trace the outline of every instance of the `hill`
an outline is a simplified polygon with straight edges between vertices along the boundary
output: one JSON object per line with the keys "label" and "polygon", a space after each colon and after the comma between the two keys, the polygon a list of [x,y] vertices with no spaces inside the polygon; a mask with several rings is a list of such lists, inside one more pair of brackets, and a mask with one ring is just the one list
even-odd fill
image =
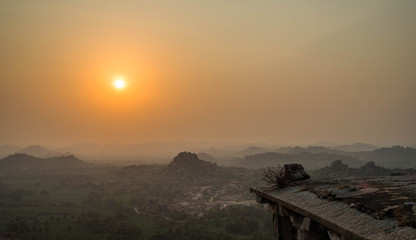
{"label": "hill", "polygon": [[20,153],[29,155],[37,157],[46,157],[51,156],[55,154],[55,152],[44,147],[40,145],[30,145],[18,151],[17,153]]}
{"label": "hill", "polygon": [[[170,188],[165,191],[170,191],[174,189],[187,188],[194,188],[198,189],[203,186],[222,187],[224,189],[231,179],[240,179],[244,182],[248,180],[245,176],[253,174],[253,171],[248,171],[247,169],[239,168],[221,167],[216,164],[198,158],[197,154],[189,152],[181,152],[171,161],[159,175],[157,179],[154,180],[158,182],[159,187],[165,189]],[[239,185],[243,183],[236,183]]]}
{"label": "hill", "polygon": [[335,160],[337,161],[332,162],[330,166],[325,167],[318,170],[312,171],[309,173],[315,178],[336,178],[353,177],[362,176],[360,177],[377,176],[404,175],[416,175],[416,170],[410,169],[390,169],[378,166],[373,162],[368,162],[364,165],[359,168],[350,168],[347,164],[341,163],[343,162],[339,160]]}
{"label": "hill", "polygon": [[320,146],[311,146],[304,148],[302,148],[297,146],[292,148],[291,149],[290,147],[286,153],[290,154],[307,153],[317,154],[320,153],[337,153],[337,151],[334,151],[326,147]]}
{"label": "hill", "polygon": [[238,162],[238,166],[249,168],[260,168],[272,166],[281,165],[289,163],[298,163],[303,165],[307,169],[317,169],[326,166],[330,165],[333,161],[337,160],[341,160],[352,166],[358,167],[364,164],[364,162],[356,158],[348,156],[329,153],[319,153],[301,152],[294,154],[287,154],[271,152],[267,152],[269,153],[258,154],[247,156],[243,159]]}
{"label": "hill", "polygon": [[183,178],[185,177],[189,178],[200,177],[209,175],[213,175],[215,172],[219,170],[219,167],[214,163],[199,159],[197,154],[188,152],[181,152],[167,165],[166,172],[169,175],[175,175],[176,178]]}
{"label": "hill", "polygon": [[269,152],[269,150],[261,147],[253,146],[251,146],[243,150],[237,152],[236,155],[238,157],[243,157],[245,156],[257,154]]}
{"label": "hill", "polygon": [[373,151],[350,153],[354,156],[365,161],[372,161],[384,167],[391,168],[412,168],[416,169],[416,149],[414,148],[398,146],[391,147],[384,147]]}
{"label": "hill", "polygon": [[[416,169],[416,148],[398,146],[378,148],[372,145],[361,143],[357,143],[352,145],[346,145],[334,147],[338,149],[332,149],[320,146],[310,146],[305,148],[299,147],[287,147],[278,149],[277,152],[283,155],[268,153],[269,157],[266,159],[260,156],[256,156],[260,158],[250,163],[245,160],[239,162],[244,164],[242,166],[250,167],[263,166],[268,162],[268,164],[279,162],[286,162],[289,160],[293,160],[293,162],[297,162],[296,156],[300,157],[298,161],[308,161],[302,157],[307,156],[308,153],[313,155],[311,159],[315,159],[317,165],[323,167],[321,164],[326,162],[328,166],[329,164],[327,161],[337,157],[333,160],[341,160],[353,167],[358,167],[356,163],[374,162],[378,165],[388,168],[402,168],[400,169],[412,168]],[[377,148],[377,149],[369,151],[357,151],[359,150],[372,149]],[[345,150],[357,150],[354,152]],[[319,160],[319,156],[324,157]],[[258,160],[259,164],[254,162]],[[286,155],[293,155],[292,157]],[[348,161],[354,161],[352,162],[346,162]]]}
{"label": "hill", "polygon": [[351,145],[343,145],[331,147],[331,149],[336,150],[350,152],[354,152],[373,151],[379,148],[378,147],[370,144],[362,143],[355,143]]}
{"label": "hill", "polygon": [[144,142],[135,144],[111,143],[106,144],[88,143],[78,143],[64,148],[56,149],[62,152],[71,152],[85,160],[112,163],[119,162],[117,163],[139,164],[167,164],[171,160],[171,156],[185,149],[192,149],[190,150],[201,152],[200,150],[204,145],[203,143],[183,142]]}
{"label": "hill", "polygon": [[0,175],[8,175],[26,173],[32,174],[35,173],[41,173],[55,171],[70,171],[85,168],[91,166],[85,162],[78,159],[74,155],[56,157],[46,158],[40,158],[29,155],[22,153],[15,153],[17,154],[10,155],[0,160]]}

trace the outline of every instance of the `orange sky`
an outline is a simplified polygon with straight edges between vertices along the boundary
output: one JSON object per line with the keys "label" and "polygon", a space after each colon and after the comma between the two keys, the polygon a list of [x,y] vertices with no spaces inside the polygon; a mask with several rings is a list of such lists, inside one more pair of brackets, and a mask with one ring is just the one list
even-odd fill
{"label": "orange sky", "polygon": [[[324,140],[345,143],[363,141],[378,144],[416,144],[416,1],[405,1],[252,1],[79,1],[16,1],[6,0],[0,3],[0,144],[67,144],[84,141],[133,143],[148,141],[211,141],[264,142],[286,144],[307,144]],[[129,86],[121,91],[115,90],[111,83],[116,76],[124,76]]]}

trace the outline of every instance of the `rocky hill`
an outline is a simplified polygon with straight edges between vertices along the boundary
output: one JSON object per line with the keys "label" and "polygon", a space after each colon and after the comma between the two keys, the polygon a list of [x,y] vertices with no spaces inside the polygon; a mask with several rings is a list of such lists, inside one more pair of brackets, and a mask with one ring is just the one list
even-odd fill
{"label": "rocky hill", "polygon": [[216,164],[207,161],[201,160],[199,159],[197,154],[189,152],[181,152],[175,157],[173,159],[168,165],[167,168],[169,170],[173,170],[187,168],[198,170],[198,169],[206,171],[218,168]]}
{"label": "rocky hill", "polygon": [[185,181],[189,182],[190,180],[197,181],[201,179],[206,178],[213,177],[217,175],[221,172],[221,169],[214,163],[202,160],[199,159],[197,154],[188,152],[181,152],[175,157],[173,159],[167,166],[163,174],[164,175],[172,179]]}
{"label": "rocky hill", "polygon": [[215,199],[222,199],[221,202],[229,198],[238,199],[242,198],[242,193],[248,193],[248,188],[254,179],[258,179],[260,176],[254,177],[258,172],[240,168],[232,168],[220,167],[213,163],[199,159],[196,153],[185,152],[181,152],[160,172],[154,177],[154,181],[149,185],[159,193],[162,197],[171,199],[172,198],[179,199],[186,202],[199,200],[191,204],[205,204],[206,201],[213,203]]}

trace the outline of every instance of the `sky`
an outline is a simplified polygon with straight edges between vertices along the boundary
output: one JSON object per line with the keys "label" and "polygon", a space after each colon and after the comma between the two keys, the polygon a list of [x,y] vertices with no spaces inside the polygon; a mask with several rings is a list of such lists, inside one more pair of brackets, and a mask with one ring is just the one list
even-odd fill
{"label": "sky", "polygon": [[[416,0],[386,1],[382,0],[362,1],[303,0],[285,1],[256,0],[130,1],[75,0],[71,1],[47,0],[30,1],[0,0],[0,144],[48,144],[61,145],[83,142],[107,143],[112,142],[132,143],[158,141],[262,142],[278,144],[304,144],[328,141],[339,143],[365,142],[386,145],[416,145]],[[126,80],[126,87],[121,90],[114,88],[113,82],[118,76]]]}

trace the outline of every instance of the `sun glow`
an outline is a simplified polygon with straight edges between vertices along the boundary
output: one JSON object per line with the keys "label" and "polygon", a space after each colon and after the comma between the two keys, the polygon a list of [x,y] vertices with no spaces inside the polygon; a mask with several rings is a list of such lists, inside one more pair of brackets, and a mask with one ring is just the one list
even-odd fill
{"label": "sun glow", "polygon": [[117,78],[113,83],[113,84],[116,89],[120,89],[120,90],[124,88],[125,88],[126,84],[124,79],[122,78]]}

